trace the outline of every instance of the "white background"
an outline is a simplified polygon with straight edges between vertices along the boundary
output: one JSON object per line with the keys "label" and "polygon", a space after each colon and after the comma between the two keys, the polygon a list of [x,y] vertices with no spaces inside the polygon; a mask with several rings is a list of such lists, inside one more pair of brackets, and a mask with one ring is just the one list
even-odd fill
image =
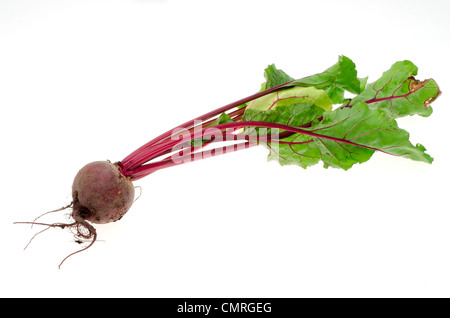
{"label": "white background", "polygon": [[[448,206],[449,148],[449,8],[448,1],[217,1],[179,0],[49,1],[1,0],[0,5],[0,111],[1,124],[0,297],[404,297],[450,297],[450,210]],[[374,81],[397,60],[409,59],[419,66],[419,79],[434,77],[444,93],[433,105],[434,113],[430,118],[414,117],[399,119],[399,125],[411,133],[411,141],[423,143],[435,160],[431,165],[377,153],[371,160],[346,172],[336,169],[285,167],[266,161],[267,150],[261,147],[164,170],[136,182],[144,192],[121,222],[98,226],[99,240],[91,249],[70,258],[59,271],[58,266],[63,257],[79,248],[68,230],[52,229],[39,235],[24,252],[27,241],[41,228],[12,224],[16,221],[30,221],[43,212],[63,206],[71,201],[71,183],[77,171],[86,163],[97,160],[118,161],[155,136],[194,117],[258,91],[265,67],[272,62],[295,78],[319,72],[334,64],[341,53],[354,60],[360,75]],[[66,220],[63,212],[43,217],[46,222]]]}

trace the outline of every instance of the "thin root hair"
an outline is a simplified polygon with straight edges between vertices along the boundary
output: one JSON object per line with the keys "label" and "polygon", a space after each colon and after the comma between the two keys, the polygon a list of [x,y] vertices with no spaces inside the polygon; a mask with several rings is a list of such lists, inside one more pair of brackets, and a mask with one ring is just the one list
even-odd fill
{"label": "thin root hair", "polygon": [[35,218],[31,224],[31,226],[32,228],[36,221],[37,220],[43,216],[51,213],[58,212],[62,211],[73,206],[73,200],[70,204],[61,208],[46,212],[42,214]]}
{"label": "thin root hair", "polygon": [[[76,230],[75,237],[76,238],[75,242],[79,243],[83,243],[82,239],[83,240],[91,240],[89,245],[66,256],[61,262],[57,268],[61,268],[61,266],[69,257],[86,250],[92,246],[96,242],[97,238],[97,233],[95,228],[90,224],[84,220],[82,221],[77,221],[70,223],[53,223],[53,224],[37,222],[14,222],[14,224],[22,224],[41,225],[47,227],[35,234],[34,234],[25,247],[24,250],[27,248],[36,236],[51,228],[56,228],[58,227],[62,229],[68,228]],[[50,211],[55,213],[56,211]],[[65,209],[63,208],[58,210]],[[71,206],[71,205],[64,208]]]}
{"label": "thin root hair", "polygon": [[142,193],[142,187],[140,186],[136,186],[133,188],[139,188],[140,192],[138,197],[134,199],[133,204],[135,202],[141,197]]}

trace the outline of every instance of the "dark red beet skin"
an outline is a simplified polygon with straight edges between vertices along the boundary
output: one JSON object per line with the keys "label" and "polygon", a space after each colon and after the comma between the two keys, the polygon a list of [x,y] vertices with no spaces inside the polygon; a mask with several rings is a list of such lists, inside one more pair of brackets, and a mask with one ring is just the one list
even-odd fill
{"label": "dark red beet skin", "polygon": [[85,220],[94,223],[100,224],[114,222],[122,218],[125,213],[129,210],[134,200],[134,187],[131,181],[120,173],[118,166],[106,161],[98,161],[87,164],[77,174],[74,180],[72,188],[73,206],[73,211],[72,216],[77,221]]}

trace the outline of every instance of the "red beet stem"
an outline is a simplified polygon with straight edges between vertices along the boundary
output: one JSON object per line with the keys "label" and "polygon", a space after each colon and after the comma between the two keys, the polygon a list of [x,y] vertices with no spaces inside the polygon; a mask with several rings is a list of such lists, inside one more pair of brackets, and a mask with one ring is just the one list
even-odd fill
{"label": "red beet stem", "polygon": [[[174,147],[190,141],[196,138],[208,138],[214,135],[216,132],[207,130],[213,128],[219,131],[230,129],[235,129],[252,127],[272,129],[277,129],[293,133],[303,134],[308,136],[331,140],[379,151],[379,149],[374,148],[355,143],[344,139],[318,134],[314,132],[286,125],[265,122],[249,121],[237,122],[222,124],[202,129],[200,134],[197,132],[193,134],[191,133],[189,138],[181,142],[178,140],[164,141],[163,145],[158,145],[158,149],[153,152],[153,155],[164,154],[173,151]],[[144,165],[147,159],[145,156],[141,158],[142,164],[135,168],[124,172],[125,175],[135,180],[154,172],[160,169],[179,164],[180,163],[174,163],[172,157],[150,164]],[[233,134],[221,132],[222,136],[228,137],[223,141],[232,140],[253,140],[260,141],[262,137],[251,136],[239,134]],[[191,153],[181,157],[196,156],[195,160],[207,158],[215,155],[210,155],[208,151],[198,153]],[[305,142],[287,142],[264,135],[264,141],[279,143],[299,144]],[[234,147],[237,145],[232,145],[220,154],[230,152],[230,147]],[[227,147],[217,148],[212,151],[214,154],[218,148],[223,150]],[[250,142],[251,146],[259,144]],[[190,153],[196,148],[191,147]],[[250,148],[248,146],[241,149]]]}
{"label": "red beet stem", "polygon": [[378,149],[362,145],[343,139],[323,135],[306,130],[291,126],[273,123],[252,121],[244,121],[238,122],[228,123],[202,129],[200,134],[190,134],[190,136],[181,142],[178,140],[170,140],[165,141],[151,152],[147,153],[149,155],[141,155],[138,166],[124,171],[124,175],[130,176],[130,171],[134,171],[138,167],[159,155],[160,154],[167,153],[169,149],[182,144],[183,142],[187,142],[193,139],[202,137],[207,138],[212,136],[215,132],[207,132],[208,129],[214,128],[218,130],[236,129],[250,127],[254,127],[272,129],[277,129],[293,133],[297,133],[319,138],[326,139],[353,145],[379,151]]}
{"label": "red beet stem", "polygon": [[261,97],[281,89],[294,81],[290,81],[273,87],[269,89],[259,92],[237,101],[229,104],[207,113],[194,119],[187,122],[168,131],[155,138],[133,152],[121,161],[124,171],[131,170],[136,168],[144,163],[146,163],[136,159],[142,152],[144,152],[152,146],[170,137],[175,129],[182,128],[191,128],[197,120],[202,122],[220,114],[233,108],[237,107],[257,98]]}
{"label": "red beet stem", "polygon": [[143,165],[129,172],[132,180],[135,181],[161,169],[168,168],[173,166],[195,161],[212,157],[223,154],[234,152],[240,150],[249,148],[257,145],[257,143],[243,142],[245,143],[239,143],[232,145],[215,148],[213,149],[195,153],[192,153],[174,158],[171,157],[157,162]]}

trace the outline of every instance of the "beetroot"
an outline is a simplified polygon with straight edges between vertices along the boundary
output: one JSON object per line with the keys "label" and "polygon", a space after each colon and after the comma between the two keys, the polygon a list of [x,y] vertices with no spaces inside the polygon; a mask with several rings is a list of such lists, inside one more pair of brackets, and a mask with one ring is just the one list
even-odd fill
{"label": "beetroot", "polygon": [[134,199],[134,187],[130,179],[123,176],[119,169],[118,165],[105,161],[97,161],[88,164],[81,169],[77,174],[74,180],[72,188],[73,208],[72,216],[77,221],[85,220],[94,223],[100,224],[114,222],[121,219],[131,206]]}
{"label": "beetroot", "polygon": [[[18,222],[48,226],[38,234],[52,227],[71,228],[78,243],[89,241],[88,246],[66,257],[87,249],[97,240],[96,230],[91,223],[102,224],[120,220],[130,208],[134,201],[134,182],[157,171],[178,165],[260,145],[266,146],[269,150],[269,160],[278,160],[281,165],[295,165],[305,168],[322,162],[325,168],[330,167],[348,170],[354,165],[368,161],[375,151],[424,162],[431,163],[434,159],[425,152],[425,147],[420,144],[413,145],[409,140],[409,132],[399,128],[396,119],[403,117],[417,115],[426,117],[432,114],[431,104],[441,93],[437,83],[431,79],[420,81],[413,78],[417,73],[417,67],[407,59],[396,63],[377,80],[368,84],[366,78],[358,78],[354,63],[348,57],[340,56],[338,62],[323,72],[296,80],[271,64],[265,71],[266,81],[259,92],[197,117],[163,133],[134,151],[119,162],[98,161],[87,164],[76,175],[72,188],[72,202],[67,206],[51,212],[72,208],[71,216],[73,221],[66,223],[56,223]],[[208,149],[208,146],[224,142],[231,142],[226,146]],[[344,97],[344,93],[354,94],[353,98]]]}
{"label": "beetroot", "polygon": [[[76,232],[75,237],[77,243],[81,243],[85,240],[91,241],[87,246],[75,252],[70,254],[63,259],[59,266],[69,257],[87,249],[93,245],[97,238],[97,234],[96,230],[90,223],[102,224],[120,220],[129,209],[134,201],[134,187],[130,179],[122,174],[118,163],[113,164],[108,161],[95,161],[84,166],[76,175],[72,187],[72,195],[73,201],[65,207],[42,214],[32,222],[16,222],[14,223],[45,225],[45,229],[35,234],[25,248],[26,248],[36,235],[50,228],[58,227],[63,229],[67,227],[72,229]],[[37,219],[45,214],[64,210],[71,207],[73,211],[71,214],[74,222],[70,223],[57,223],[49,224],[36,222]]]}

